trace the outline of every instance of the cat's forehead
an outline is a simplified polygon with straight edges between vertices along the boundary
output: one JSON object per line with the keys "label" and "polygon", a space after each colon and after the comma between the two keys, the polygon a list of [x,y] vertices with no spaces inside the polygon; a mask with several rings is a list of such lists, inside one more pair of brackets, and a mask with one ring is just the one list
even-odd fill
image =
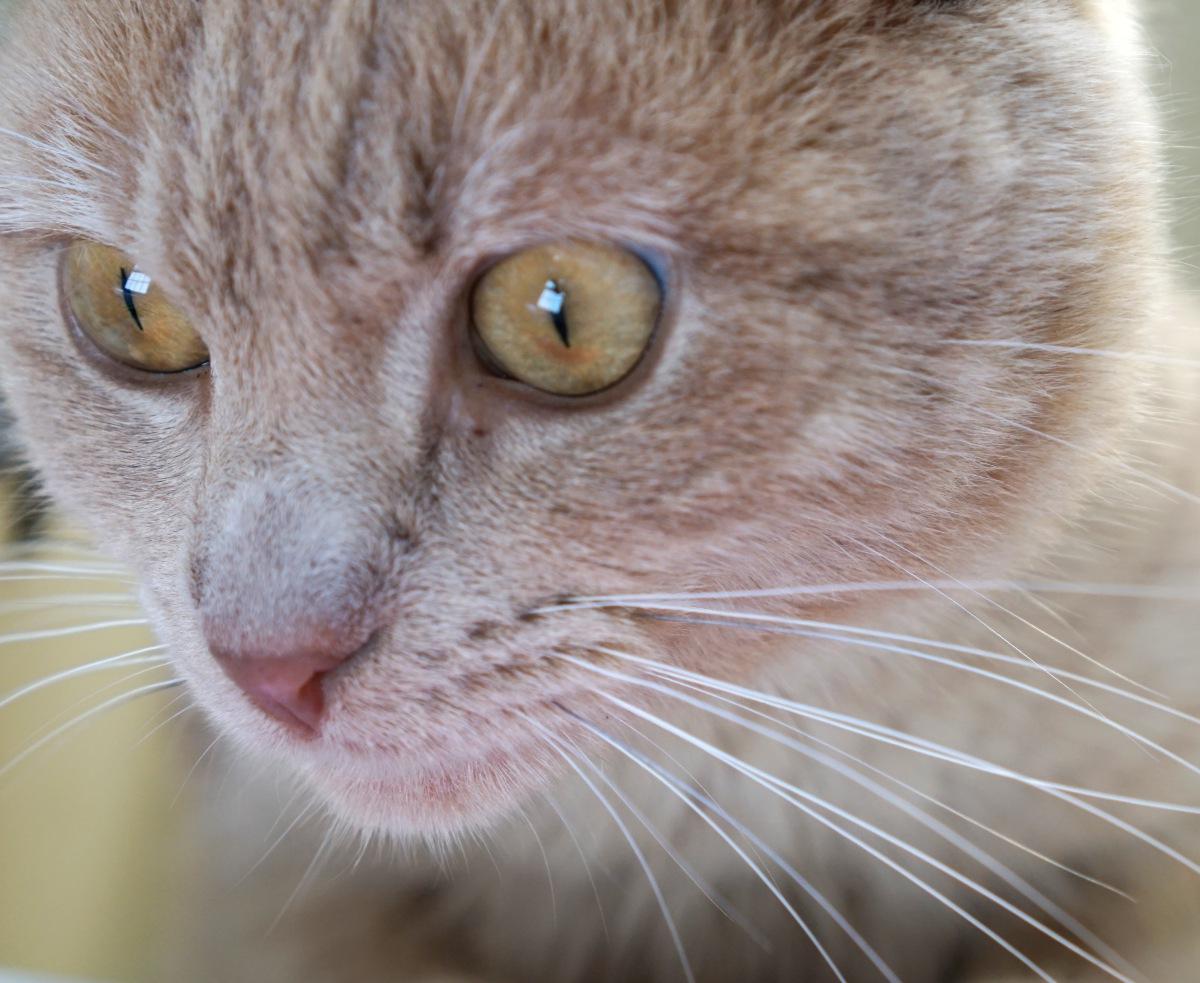
{"label": "cat's forehead", "polygon": [[[913,0],[802,0],[731,5],[721,0],[587,4],[558,0],[393,3],[122,0],[103,4],[48,0],[26,4],[9,71],[22,77],[13,123],[53,153],[10,142],[0,150],[23,155],[20,222],[30,229],[73,232],[123,247],[190,290],[251,285],[225,294],[273,296],[286,286],[331,283],[348,270],[356,292],[379,282],[428,279],[435,264],[457,266],[460,283],[486,262],[530,241],[582,236],[707,255],[737,276],[794,280],[801,266],[847,269],[870,257],[878,270],[895,261],[889,242],[919,243],[910,225],[936,213],[973,210],[1015,174],[1011,159],[1029,153],[1020,132],[1077,109],[1069,91],[1089,55],[1074,21],[1079,10],[983,0],[950,6]],[[1022,24],[1040,17],[1037,45],[1026,44]],[[41,195],[37,180],[58,182]]]}
{"label": "cat's forehead", "polygon": [[[522,238],[587,234],[603,237],[671,236],[677,219],[734,190],[733,174],[752,180],[746,160],[803,68],[793,63],[852,26],[829,15],[830,6],[810,5],[791,45],[794,58],[786,78],[779,72],[776,45],[768,40],[771,5],[749,5],[734,29],[709,3],[583,5],[528,3],[283,6],[265,10],[257,3],[216,5],[191,27],[193,48],[173,101],[183,129],[175,132],[165,173],[173,212],[189,212],[201,229],[225,240],[254,234],[237,220],[247,214],[325,254],[342,247],[362,260],[372,246],[395,263],[468,244],[475,255],[501,250]],[[763,32],[752,44],[742,35]]]}
{"label": "cat's forehead", "polygon": [[[651,3],[582,4],[553,0],[495,3],[260,3],[256,1],[69,3],[27,4],[28,38],[42,48],[21,70],[38,78],[19,122],[56,142],[73,143],[104,163],[105,173],[72,175],[105,201],[103,219],[117,229],[155,220],[162,241],[188,233],[199,250],[258,240],[267,227],[280,245],[302,236],[316,253],[371,242],[399,262],[455,240],[535,236],[561,231],[669,236],[679,214],[701,225],[778,166],[770,159],[848,130],[847,104],[880,101],[879,74],[904,59],[915,4],[878,1],[728,4],[709,0]],[[67,20],[71,29],[48,30],[48,19]]]}

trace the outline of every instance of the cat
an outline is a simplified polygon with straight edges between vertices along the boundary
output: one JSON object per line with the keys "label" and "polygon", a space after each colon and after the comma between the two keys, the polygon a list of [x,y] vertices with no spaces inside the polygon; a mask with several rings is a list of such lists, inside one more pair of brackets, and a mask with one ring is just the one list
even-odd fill
{"label": "cat", "polygon": [[[1194,979],[1197,918],[1200,492],[1193,318],[1171,281],[1156,113],[1143,84],[1133,8],[1120,0],[416,1],[31,0],[14,5],[0,68],[0,248],[4,261],[0,377],[28,454],[54,498],[140,579],[142,602],[182,682],[246,768],[239,800],[193,794],[193,898],[171,980],[909,980]],[[305,809],[263,838],[279,815],[278,776],[295,776]]]}

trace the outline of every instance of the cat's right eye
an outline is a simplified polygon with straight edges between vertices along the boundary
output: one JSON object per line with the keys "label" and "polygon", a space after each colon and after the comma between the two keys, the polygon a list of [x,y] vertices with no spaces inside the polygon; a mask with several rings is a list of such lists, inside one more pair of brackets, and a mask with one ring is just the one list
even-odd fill
{"label": "cat's right eye", "polygon": [[63,296],[78,327],[100,351],[125,366],[146,372],[163,374],[183,372],[206,364],[210,356],[206,344],[187,319],[165,296],[160,287],[119,250],[92,242],[79,240],[67,247],[61,272]]}
{"label": "cat's right eye", "polygon": [[661,284],[646,262],[632,251],[610,244],[570,240],[534,246],[507,257],[484,273],[474,289],[472,299],[472,326],[477,346],[489,367],[536,390],[562,397],[588,396],[610,388],[632,372],[651,344],[661,313],[663,297]]}

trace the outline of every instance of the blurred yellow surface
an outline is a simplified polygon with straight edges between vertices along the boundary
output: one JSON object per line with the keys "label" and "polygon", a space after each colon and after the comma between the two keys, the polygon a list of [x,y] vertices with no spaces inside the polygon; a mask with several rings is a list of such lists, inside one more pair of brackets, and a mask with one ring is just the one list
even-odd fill
{"label": "blurred yellow surface", "polygon": [[[146,737],[153,727],[185,704],[168,707],[181,691],[149,696],[84,722],[0,774],[0,965],[124,983],[152,979],[172,894],[167,863],[175,821],[170,802],[179,783],[170,725]],[[0,769],[49,731],[103,701],[164,676],[163,669],[138,664],[57,683],[0,708]],[[0,565],[0,637],[139,616],[134,605],[89,608],[77,601],[54,603],[56,597],[128,593],[128,584],[106,579],[34,580],[7,579],[25,572]],[[91,631],[59,638],[0,643],[0,694],[9,694],[63,669],[154,644],[144,628]],[[153,670],[131,681],[126,677],[145,669]],[[38,561],[65,555],[41,552]]]}

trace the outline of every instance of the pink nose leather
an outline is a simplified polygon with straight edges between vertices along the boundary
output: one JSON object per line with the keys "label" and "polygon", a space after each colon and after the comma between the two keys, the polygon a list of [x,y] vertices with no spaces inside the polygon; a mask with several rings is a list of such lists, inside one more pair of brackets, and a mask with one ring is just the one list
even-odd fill
{"label": "pink nose leather", "polygon": [[379,571],[390,569],[404,538],[383,534],[367,520],[363,501],[322,485],[310,464],[298,469],[279,462],[275,450],[258,460],[213,465],[221,474],[241,468],[252,474],[218,487],[203,503],[202,531],[189,564],[190,585],[206,647],[227,676],[257,707],[301,737],[313,737],[321,727],[331,683],[329,673],[356,657],[381,624]]}
{"label": "pink nose leather", "polygon": [[323,676],[352,657],[353,651],[343,654],[320,651],[302,652],[287,657],[246,655],[215,650],[213,654],[226,675],[237,685],[256,706],[281,723],[302,734],[311,735],[318,731],[324,710]]}

